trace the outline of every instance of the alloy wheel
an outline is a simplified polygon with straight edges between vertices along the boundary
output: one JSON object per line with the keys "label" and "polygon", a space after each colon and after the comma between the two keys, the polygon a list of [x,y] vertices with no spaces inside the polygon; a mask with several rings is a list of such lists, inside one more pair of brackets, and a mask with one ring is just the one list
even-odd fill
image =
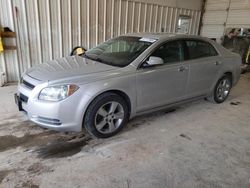
{"label": "alloy wheel", "polygon": [[231,87],[231,83],[229,79],[227,78],[223,78],[225,79],[222,79],[218,85],[216,92],[217,98],[222,101],[224,101],[227,97],[229,94]]}
{"label": "alloy wheel", "polygon": [[121,104],[115,101],[112,101],[105,104],[98,109],[96,114],[95,117],[95,126],[98,131],[102,133],[107,134],[111,133],[117,130],[121,125],[124,119],[125,115],[123,107]]}

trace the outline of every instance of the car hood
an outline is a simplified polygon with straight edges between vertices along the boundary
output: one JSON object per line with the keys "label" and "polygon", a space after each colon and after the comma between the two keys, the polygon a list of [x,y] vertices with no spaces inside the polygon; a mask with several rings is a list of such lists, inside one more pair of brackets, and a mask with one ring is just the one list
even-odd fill
{"label": "car hood", "polygon": [[29,76],[38,80],[45,81],[51,81],[63,79],[73,77],[82,76],[86,76],[91,74],[103,72],[118,69],[118,67],[108,65],[88,59],[78,56],[69,56],[71,57],[66,57],[46,62],[47,63],[40,64],[30,69],[25,73],[29,75]]}

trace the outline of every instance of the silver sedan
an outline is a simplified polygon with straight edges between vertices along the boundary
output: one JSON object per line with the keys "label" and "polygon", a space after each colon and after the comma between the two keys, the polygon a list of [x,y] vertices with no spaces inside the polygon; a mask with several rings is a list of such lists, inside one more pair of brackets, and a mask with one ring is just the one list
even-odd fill
{"label": "silver sedan", "polygon": [[81,131],[84,127],[92,135],[103,138],[113,136],[121,130],[129,119],[138,115],[167,108],[200,98],[206,98],[215,103],[223,103],[229,95],[231,88],[239,81],[241,60],[240,56],[230,52],[217,43],[205,38],[196,36],[163,34],[130,34],[111,39],[89,50],[80,56],[71,56],[47,62],[34,67],[25,72],[18,87],[18,91],[15,97],[19,110],[26,112],[29,119],[42,127],[60,131]]}

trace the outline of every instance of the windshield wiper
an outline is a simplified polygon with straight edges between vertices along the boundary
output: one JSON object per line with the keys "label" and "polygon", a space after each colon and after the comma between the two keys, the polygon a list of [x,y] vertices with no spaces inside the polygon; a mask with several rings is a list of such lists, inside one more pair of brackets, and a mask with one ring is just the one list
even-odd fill
{"label": "windshield wiper", "polygon": [[88,59],[102,63],[106,64],[110,64],[109,63],[99,58],[94,58],[89,56],[85,54],[84,53],[83,57]]}
{"label": "windshield wiper", "polygon": [[109,64],[109,63],[99,58],[96,58],[96,61],[101,62],[99,63]]}
{"label": "windshield wiper", "polygon": [[91,60],[95,60],[95,59],[87,55],[86,56],[86,52],[83,56],[83,57]]}

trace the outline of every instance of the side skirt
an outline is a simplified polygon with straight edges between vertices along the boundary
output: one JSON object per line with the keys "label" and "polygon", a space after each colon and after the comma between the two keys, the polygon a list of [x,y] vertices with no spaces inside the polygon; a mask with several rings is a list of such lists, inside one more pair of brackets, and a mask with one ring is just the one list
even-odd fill
{"label": "side skirt", "polygon": [[206,95],[202,95],[200,96],[199,96],[191,98],[176,102],[172,103],[162,106],[161,106],[154,108],[148,110],[142,111],[137,112],[135,116],[133,117],[138,116],[151,113],[154,112],[165,110],[167,110],[167,109],[175,107],[188,103],[202,99],[204,99],[204,98],[208,96]]}

